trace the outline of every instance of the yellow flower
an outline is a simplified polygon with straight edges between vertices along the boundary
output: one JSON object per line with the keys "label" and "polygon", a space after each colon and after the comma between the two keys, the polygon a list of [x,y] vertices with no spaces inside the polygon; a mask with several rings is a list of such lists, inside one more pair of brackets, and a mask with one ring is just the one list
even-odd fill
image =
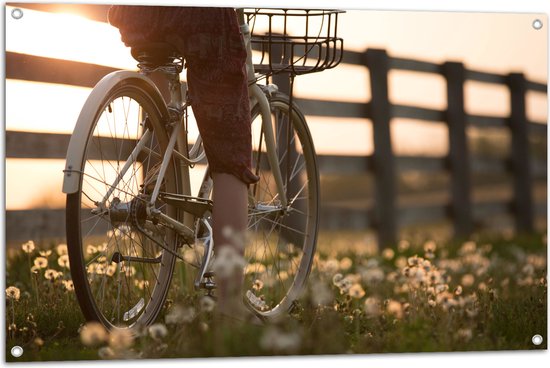
{"label": "yellow flower", "polygon": [[257,279],[256,279],[253,284],[252,288],[256,291],[260,291],[263,288],[264,284],[261,280]]}
{"label": "yellow flower", "polygon": [[29,241],[23,244],[22,243],[22,248],[25,253],[31,253],[34,251],[35,247],[34,241],[30,240]]}
{"label": "yellow flower", "polygon": [[16,300],[16,301],[20,299],[20,289],[14,286],[10,286],[5,290],[7,298],[9,299]]}
{"label": "yellow flower", "polygon": [[38,269],[42,268],[46,268],[48,265],[48,260],[44,257],[38,257],[34,259],[34,264]]}

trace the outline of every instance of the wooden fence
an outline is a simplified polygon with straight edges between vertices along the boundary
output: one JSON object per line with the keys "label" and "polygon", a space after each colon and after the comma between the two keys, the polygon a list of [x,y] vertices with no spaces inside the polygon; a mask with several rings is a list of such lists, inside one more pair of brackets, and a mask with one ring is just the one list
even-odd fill
{"label": "wooden fence", "polygon": [[[374,203],[355,208],[333,206],[322,203],[322,226],[328,228],[376,229],[380,244],[395,244],[401,227],[408,224],[446,219],[452,222],[456,236],[465,237],[472,233],[480,217],[501,213],[509,213],[514,217],[516,230],[520,232],[532,232],[536,215],[546,216],[546,199],[536,202],[533,195],[534,181],[546,182],[546,160],[537,161],[530,158],[529,136],[546,136],[547,129],[546,122],[530,122],[526,116],[526,91],[547,92],[546,84],[529,81],[520,73],[504,75],[468,70],[461,63],[449,62],[441,64],[391,57],[384,50],[368,49],[365,53],[345,51],[343,64],[361,65],[367,68],[370,75],[371,101],[359,103],[297,99],[297,103],[307,116],[334,117],[334,124],[338,124],[338,118],[368,118],[373,123],[374,154],[367,156],[338,156],[318,155],[322,176],[332,174],[372,175],[374,179]],[[93,87],[100,78],[114,69],[108,67],[6,52],[6,78],[87,87]],[[405,118],[446,124],[448,128],[449,152],[443,157],[396,156],[393,151],[390,127],[394,118]],[[388,74],[389,70],[402,70],[441,75],[447,82],[447,109],[440,110],[392,104],[388,94]],[[434,204],[418,204],[411,206],[398,206],[397,177],[402,171],[445,172],[450,175],[450,200]],[[36,209],[21,211],[6,211],[6,233],[8,242],[64,236],[64,211],[60,209]],[[6,157],[41,159],[64,158],[70,135],[6,131]],[[467,114],[464,105],[464,81],[474,81],[506,86],[510,91],[511,114],[508,118]],[[469,150],[466,130],[468,126],[507,129],[511,136],[511,154],[507,160],[484,160],[472,157]],[[472,177],[478,171],[508,172],[513,178],[513,196],[511,201],[487,201],[473,202],[472,197]],[[106,6],[94,5],[92,15],[97,20],[105,20]],[[22,6],[37,6],[42,10],[53,10],[46,5],[18,4]]]}

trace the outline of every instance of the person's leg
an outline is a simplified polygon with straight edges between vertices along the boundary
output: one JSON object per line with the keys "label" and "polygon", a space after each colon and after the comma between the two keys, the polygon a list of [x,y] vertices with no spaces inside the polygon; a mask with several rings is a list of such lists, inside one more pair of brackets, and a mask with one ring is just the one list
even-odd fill
{"label": "person's leg", "polygon": [[[213,200],[214,204],[213,213],[213,234],[215,255],[223,255],[222,247],[230,247],[229,252],[242,257],[244,254],[244,237],[247,225],[248,197],[247,185],[233,175],[224,173],[213,173]],[[216,281],[218,289],[218,308],[221,313],[240,317],[242,310],[242,298],[243,270],[239,267],[231,267],[232,273],[228,275],[216,275]],[[218,258],[217,262],[232,262],[235,260]]]}

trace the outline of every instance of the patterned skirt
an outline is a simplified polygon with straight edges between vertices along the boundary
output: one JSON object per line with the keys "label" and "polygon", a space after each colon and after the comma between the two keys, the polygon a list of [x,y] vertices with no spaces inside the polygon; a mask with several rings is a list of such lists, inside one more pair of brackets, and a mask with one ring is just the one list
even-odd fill
{"label": "patterned skirt", "polygon": [[211,172],[232,174],[245,183],[250,184],[259,180],[250,170],[251,162],[251,124],[247,78],[245,65],[246,59],[246,52],[234,9],[226,8],[143,6],[111,6],[109,13],[109,22],[119,29],[122,41],[129,47],[146,42],[166,42],[175,46],[185,59],[189,98],[203,141]]}

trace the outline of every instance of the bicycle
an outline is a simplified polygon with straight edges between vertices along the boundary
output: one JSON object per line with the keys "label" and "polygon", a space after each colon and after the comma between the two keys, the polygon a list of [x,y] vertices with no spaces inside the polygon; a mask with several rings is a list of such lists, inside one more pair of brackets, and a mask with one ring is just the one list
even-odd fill
{"label": "bicycle", "polygon": [[[106,76],[94,87],[79,116],[68,148],[62,191],[67,194],[66,223],[71,273],[80,307],[86,319],[101,322],[107,329],[128,328],[133,331],[153,323],[165,304],[176,262],[180,260],[198,270],[193,283],[195,290],[204,289],[211,296],[215,287],[215,275],[211,270],[213,255],[211,219],[212,202],[210,198],[212,183],[207,167],[198,194],[191,194],[190,170],[206,160],[200,136],[189,140],[188,108],[179,76],[183,69],[183,58],[168,44],[150,44],[132,48],[132,55],[137,60],[140,71],[116,71]],[[311,10],[256,10],[237,12],[248,55],[247,61],[250,89],[253,147],[253,170],[261,179],[249,188],[248,236],[246,240],[245,305],[263,319],[274,318],[289,311],[305,284],[311,268],[315,250],[319,217],[319,176],[313,142],[303,114],[288,96],[282,95],[268,79],[279,73],[288,73],[292,82],[295,75],[315,72],[336,66],[342,58],[343,41],[336,37],[337,11]],[[309,24],[314,17],[322,18],[321,24],[328,27],[328,34],[311,36],[307,34],[297,37],[286,35],[287,20],[301,16]],[[161,70],[169,81],[171,100],[167,105],[148,74]],[[248,24],[263,16],[268,18],[269,33],[255,36]],[[275,19],[283,19],[284,33],[277,36],[271,28]],[[253,64],[252,44],[261,52],[261,63]],[[278,48],[283,51],[275,61],[273,51]],[[257,84],[265,78],[266,85]]]}

